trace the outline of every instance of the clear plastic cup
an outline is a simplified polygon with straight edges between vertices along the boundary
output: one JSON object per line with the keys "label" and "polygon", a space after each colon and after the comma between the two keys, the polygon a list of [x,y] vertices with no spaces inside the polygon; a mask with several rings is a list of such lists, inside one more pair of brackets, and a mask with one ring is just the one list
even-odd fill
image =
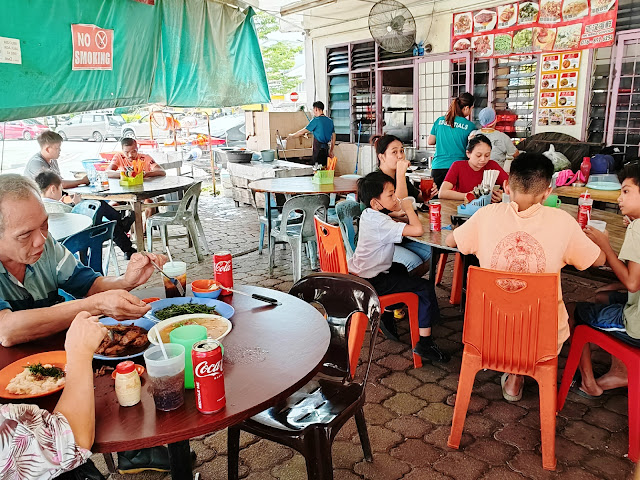
{"label": "clear plastic cup", "polygon": [[[172,262],[167,262],[163,267],[163,272],[170,277],[175,278],[181,283],[184,292],[186,292],[186,286],[187,282],[186,269],[187,266],[185,262],[177,261]],[[181,296],[176,286],[167,278],[163,276],[163,282],[166,294],[166,298],[180,297]]]}
{"label": "clear plastic cup", "polygon": [[148,349],[143,353],[150,382],[150,387],[157,410],[168,411],[176,409],[183,405],[184,401],[184,381],[185,359],[185,349],[182,344],[164,344],[168,358],[169,359],[165,359],[160,346],[155,346]]}
{"label": "clear plastic cup", "polygon": [[592,227],[602,232],[606,231],[606,225],[607,227],[606,221],[596,220],[589,220],[587,224],[587,225]]}

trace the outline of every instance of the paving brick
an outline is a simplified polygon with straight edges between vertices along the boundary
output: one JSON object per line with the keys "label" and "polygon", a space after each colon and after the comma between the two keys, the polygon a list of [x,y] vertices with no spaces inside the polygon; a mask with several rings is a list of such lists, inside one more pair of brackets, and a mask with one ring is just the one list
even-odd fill
{"label": "paving brick", "polygon": [[522,480],[523,476],[515,472],[509,468],[504,466],[502,467],[492,468],[479,480]]}
{"label": "paving brick", "polygon": [[409,367],[413,365],[413,362],[406,358],[400,355],[388,355],[375,362],[379,365],[388,368],[394,371],[404,371]]}
{"label": "paving brick", "polygon": [[390,372],[390,370],[386,368],[381,367],[381,366],[374,362],[370,366],[368,381],[374,383],[379,383],[382,378],[388,376]]}
{"label": "paving brick", "polygon": [[453,356],[449,362],[445,363],[438,363],[439,368],[451,373],[458,375],[460,371],[461,363],[461,358]]}
{"label": "paving brick", "polygon": [[421,410],[426,405],[425,401],[410,394],[406,393],[398,393],[384,402],[384,406],[401,415],[406,415],[413,414]]}
{"label": "paving brick", "polygon": [[240,457],[243,463],[247,465],[252,471],[256,471],[269,470],[276,465],[284,460],[290,459],[293,455],[293,451],[289,448],[276,443],[265,440],[262,440],[240,451]]}
{"label": "paving brick", "polygon": [[355,434],[357,436],[357,426],[353,417],[347,421],[342,427],[339,431],[334,440],[351,440]]}
{"label": "paving brick", "polygon": [[381,403],[392,396],[393,397],[394,391],[383,386],[375,383],[367,382],[365,393],[366,401],[368,403]]}
{"label": "paving brick", "polygon": [[210,448],[202,441],[190,440],[190,446],[192,450],[196,453],[196,459],[195,466],[197,467],[201,465],[205,462],[212,460],[216,455],[216,451]]}
{"label": "paving brick", "polygon": [[409,347],[405,344],[389,339],[385,339],[376,345],[376,349],[379,349],[387,353],[394,354],[400,354]]}
{"label": "paving brick", "polygon": [[589,450],[584,447],[573,442],[559,435],[556,435],[556,455],[559,462],[568,465],[581,465],[584,458],[589,454]]}
{"label": "paving brick", "polygon": [[611,434],[609,441],[604,445],[603,451],[611,455],[618,457],[622,457],[628,454],[629,443],[628,432],[626,431]]}
{"label": "paving brick", "polygon": [[480,414],[475,414],[473,415],[467,415],[465,422],[463,431],[475,437],[481,437],[492,436],[502,425]]}
{"label": "paving brick", "polygon": [[531,429],[523,426],[520,424],[509,424],[497,432],[494,436],[496,440],[515,446],[520,450],[533,450],[540,442],[540,431]]}
{"label": "paving brick", "polygon": [[502,390],[500,384],[492,383],[485,383],[474,388],[473,393],[477,394],[489,400],[503,400]]}
{"label": "paving brick", "polygon": [[419,417],[436,425],[446,425],[451,423],[453,412],[453,408],[447,405],[440,403],[432,403],[423,408],[418,414]]}
{"label": "paving brick", "polygon": [[[483,410],[490,402],[484,398],[479,396],[472,393],[469,404],[467,410],[467,414],[477,413]],[[448,396],[446,400],[446,404],[451,406],[455,406],[455,403],[457,394],[453,394]]]}
{"label": "paving brick", "polygon": [[[196,473],[200,473],[202,479],[227,478],[228,474],[227,465],[227,456],[217,456],[212,460],[193,470]],[[239,477],[243,478],[247,476],[249,472],[248,466],[240,463],[238,471],[239,471]],[[122,477],[127,479],[135,477],[127,475]]]}
{"label": "paving brick", "polygon": [[[444,451],[451,451],[452,449],[447,444],[450,431],[450,426],[440,426],[424,436],[425,443],[426,442],[440,448]],[[474,438],[463,430],[460,442],[459,448],[463,449],[473,442]]]}
{"label": "paving brick", "polygon": [[417,379],[406,374],[406,373],[395,372],[390,375],[382,379],[381,382],[384,385],[398,392],[410,392],[414,390],[420,386],[421,382]]}
{"label": "paving brick", "polygon": [[333,476],[334,474],[334,480],[360,480],[362,477],[353,473],[352,471],[343,469],[334,469]]}
{"label": "paving brick", "polygon": [[333,464],[335,468],[339,468],[352,469],[355,464],[363,460],[364,454],[360,443],[356,443],[345,441],[334,441],[332,448]]}
{"label": "paving brick", "polygon": [[622,415],[627,415],[628,411],[628,397],[625,395],[612,395],[606,400],[605,407],[609,410]]}
{"label": "paving brick", "polygon": [[407,439],[406,441],[391,450],[390,455],[404,461],[411,465],[413,467],[424,467],[432,465],[436,461],[443,455],[442,451],[428,444],[425,444],[422,440],[414,439]]}
{"label": "paving brick", "polygon": [[518,450],[512,446],[490,438],[479,438],[469,446],[465,448],[464,453],[474,457],[489,464],[498,466],[506,464],[508,460],[514,457]]}
{"label": "paving brick", "polygon": [[[370,440],[372,451],[377,452],[388,452],[390,449],[403,441],[402,435],[389,429],[379,426],[368,426],[368,432]],[[359,437],[353,437],[351,442],[359,444]]]}
{"label": "paving brick", "polygon": [[610,411],[604,408],[590,408],[588,412],[584,415],[583,420],[591,424],[605,429],[611,432],[618,432],[628,428],[628,417]]}
{"label": "paving brick", "polygon": [[449,480],[451,477],[442,474],[431,468],[427,467],[421,468],[415,468],[409,473],[403,477],[403,480]]}
{"label": "paving brick", "polygon": [[422,438],[427,433],[433,429],[433,424],[425,422],[416,416],[402,416],[392,420],[385,424],[386,427],[401,434],[406,438]]}
{"label": "paving brick", "polygon": [[404,477],[402,476],[412,470],[408,464],[387,454],[380,453],[375,455],[372,463],[364,461],[356,464],[354,468],[355,473],[360,475],[369,480],[396,480]]}
{"label": "paving brick", "polygon": [[577,421],[570,422],[563,431],[563,435],[570,440],[580,445],[582,445],[590,449],[596,449],[596,450],[607,442],[610,434],[605,430],[582,421],[576,420]]}
{"label": "paving brick", "polygon": [[584,461],[584,466],[589,467],[590,471],[599,473],[598,474],[603,478],[607,480],[617,480],[625,477],[631,473],[633,465],[628,459],[616,457],[596,452],[592,452]]}
{"label": "paving brick", "polygon": [[422,368],[416,369],[410,369],[407,373],[411,376],[417,378],[420,382],[427,383],[432,383],[446,376],[447,372],[444,371],[436,366],[429,364],[423,364]]}
{"label": "paving brick", "polygon": [[[227,455],[227,429],[215,433],[205,438],[203,442],[205,446],[220,454]],[[258,441],[260,439],[246,432],[241,431],[240,438],[240,448],[243,449],[249,445]]]}
{"label": "paving brick", "polygon": [[445,399],[453,392],[438,385],[430,384],[425,384],[412,392],[412,394],[430,403],[436,402],[440,403],[445,401]]}
{"label": "paving brick", "polygon": [[560,416],[571,420],[582,419],[582,418],[588,410],[588,407],[585,405],[577,403],[570,401],[566,401],[564,405],[562,410],[558,412],[558,416]]}
{"label": "paving brick", "polygon": [[538,480],[546,480],[556,478],[556,473],[562,473],[563,469],[562,465],[558,463],[555,473],[554,471],[544,470],[542,466],[542,458],[539,454],[531,452],[520,452],[515,458],[508,462],[508,466],[517,472],[520,473],[526,477]]}
{"label": "paving brick", "polygon": [[562,480],[601,480],[602,477],[594,475],[593,473],[582,468],[576,467],[570,467],[561,476]]}
{"label": "paving brick", "polygon": [[300,454],[296,452],[292,458],[274,467],[270,473],[272,477],[281,480],[307,480],[306,463],[304,457]]}
{"label": "paving brick", "polygon": [[446,377],[439,380],[438,383],[441,386],[453,392],[457,392],[458,384],[458,375],[449,373]]}
{"label": "paving brick", "polygon": [[388,409],[378,404],[372,403],[367,403],[364,407],[365,418],[368,425],[383,425],[390,420],[397,417],[397,415],[393,413]]}
{"label": "paving brick", "polygon": [[[274,477],[268,472],[254,472],[245,477],[245,480],[273,480],[278,477]],[[302,480],[303,477],[282,477],[285,478],[293,478],[297,479]]]}
{"label": "paving brick", "polygon": [[491,402],[483,411],[483,415],[487,416],[498,422],[505,424],[514,422],[526,415],[527,410],[512,403],[507,402],[507,401],[503,399],[501,400]]}
{"label": "paving brick", "polygon": [[475,480],[488,470],[488,464],[460,452],[449,452],[446,456],[437,461],[432,467],[442,473],[453,477],[457,480]]}

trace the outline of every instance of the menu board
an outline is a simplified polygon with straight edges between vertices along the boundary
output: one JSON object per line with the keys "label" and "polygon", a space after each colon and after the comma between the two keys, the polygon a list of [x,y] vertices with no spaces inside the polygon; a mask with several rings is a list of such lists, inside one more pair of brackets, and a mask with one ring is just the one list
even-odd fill
{"label": "menu board", "polygon": [[537,0],[516,2],[490,8],[453,14],[452,37],[452,51],[473,49],[477,57],[498,57],[516,54],[563,51],[603,47],[612,45],[614,41],[618,4],[617,0]]}
{"label": "menu board", "polygon": [[538,91],[538,101],[537,124],[542,126],[553,125],[576,125],[577,93],[581,52],[574,52],[545,54],[541,55],[540,79]]}

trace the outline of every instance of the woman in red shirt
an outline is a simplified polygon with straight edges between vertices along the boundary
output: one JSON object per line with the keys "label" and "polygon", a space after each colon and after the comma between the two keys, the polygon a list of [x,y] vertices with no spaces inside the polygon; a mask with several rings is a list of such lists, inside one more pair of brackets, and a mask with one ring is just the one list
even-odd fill
{"label": "woman in red shirt", "polygon": [[[508,174],[503,170],[497,162],[490,160],[492,146],[490,140],[484,135],[478,134],[469,141],[466,152],[468,160],[454,162],[450,168],[440,188],[439,197],[441,199],[464,200],[469,192],[472,192],[473,188],[481,184],[485,170],[498,170],[499,174],[496,181],[496,185],[502,186],[508,178]],[[492,197],[492,202],[500,202],[502,199],[501,192],[497,190],[493,190]]]}

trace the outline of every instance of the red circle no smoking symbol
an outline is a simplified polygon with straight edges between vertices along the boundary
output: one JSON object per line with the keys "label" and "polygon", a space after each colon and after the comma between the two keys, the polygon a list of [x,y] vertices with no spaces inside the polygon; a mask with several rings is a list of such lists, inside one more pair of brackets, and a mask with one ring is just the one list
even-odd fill
{"label": "red circle no smoking symbol", "polygon": [[96,46],[100,49],[105,49],[107,45],[108,38],[106,32],[101,30],[95,34],[95,38]]}

